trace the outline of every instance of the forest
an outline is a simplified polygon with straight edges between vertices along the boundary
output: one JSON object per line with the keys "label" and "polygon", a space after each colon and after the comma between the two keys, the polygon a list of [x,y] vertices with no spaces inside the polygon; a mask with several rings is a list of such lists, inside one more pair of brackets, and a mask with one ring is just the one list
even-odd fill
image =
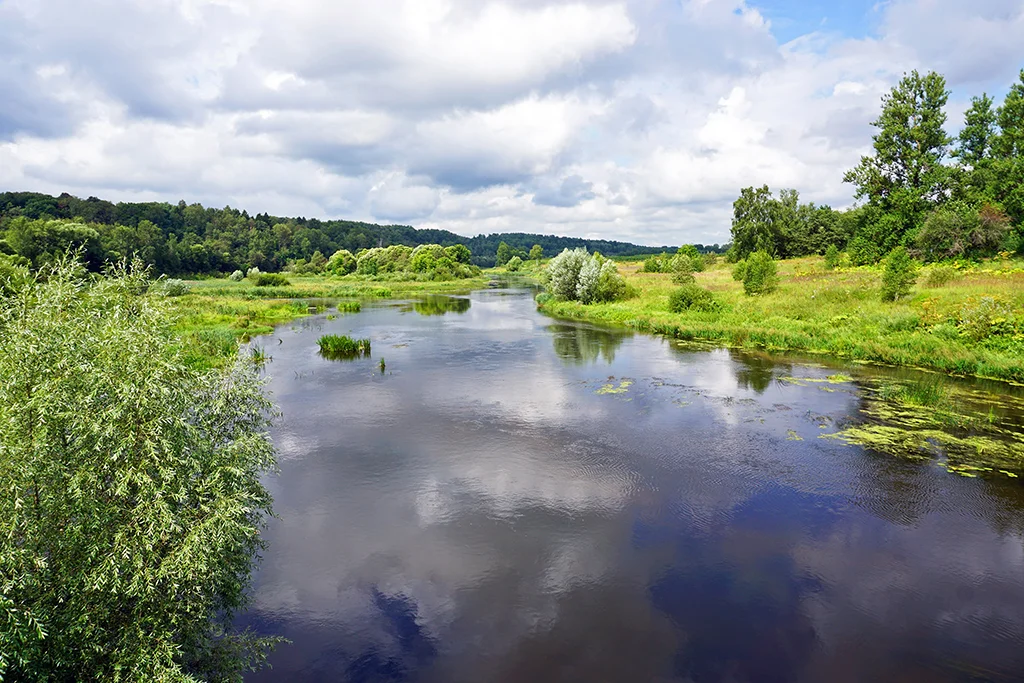
{"label": "forest", "polygon": [[[582,247],[611,256],[632,256],[664,251],[671,247],[648,247],[624,242],[520,233],[492,234],[466,238],[449,231],[301,217],[283,218],[231,208],[215,209],[187,203],[114,203],[93,197],[82,200],[66,193],[58,197],[32,192],[0,192],[0,253],[36,268],[51,261],[69,247],[82,249],[89,269],[99,270],[105,265],[135,254],[158,273],[170,275],[222,274],[254,268],[273,273],[297,264],[301,271],[307,264],[323,261],[342,248],[356,254],[365,249],[398,245],[413,247],[426,244],[463,245],[470,249],[474,266],[493,267],[501,243],[524,257],[538,243],[547,254]],[[718,252],[718,244],[699,248]]]}
{"label": "forest", "polygon": [[797,189],[784,189],[776,196],[768,186],[744,188],[734,203],[730,260],[737,261],[759,250],[781,259],[825,253],[829,248],[846,253],[851,266],[877,263],[896,247],[903,247],[916,259],[927,262],[984,257],[1000,253],[1024,253],[1024,69],[1018,82],[1013,84],[999,107],[987,93],[973,98],[957,137],[946,134],[948,90],[941,74],[910,72],[883,98],[881,114],[874,122],[873,153],[863,157],[858,165],[844,174],[844,181],[852,185],[858,204],[845,212],[800,201]]}

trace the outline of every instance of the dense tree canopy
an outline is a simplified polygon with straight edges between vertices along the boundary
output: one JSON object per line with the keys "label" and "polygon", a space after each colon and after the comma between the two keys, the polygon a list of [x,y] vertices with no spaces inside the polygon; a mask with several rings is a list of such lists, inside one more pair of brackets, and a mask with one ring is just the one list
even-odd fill
{"label": "dense tree canopy", "polygon": [[506,242],[510,257],[517,255],[526,260],[534,244],[551,255],[567,248],[583,247],[613,256],[653,253],[669,247],[653,248],[622,242],[519,233],[484,235],[469,238],[443,230],[421,229],[397,225],[378,225],[351,221],[277,217],[264,214],[251,215],[230,207],[215,209],[192,203],[113,203],[93,197],[84,200],[65,194],[58,197],[29,192],[0,192],[0,253],[24,255],[35,267],[52,260],[69,248],[84,247],[86,261],[91,270],[100,270],[104,264],[135,253],[160,274],[227,273],[257,267],[264,271],[277,271],[298,263],[300,269],[310,263],[318,252],[324,261],[342,249],[356,256],[365,249],[399,245],[414,247],[425,244],[462,245],[470,250],[472,264],[492,267],[500,242]]}
{"label": "dense tree canopy", "polygon": [[988,94],[973,98],[955,142],[945,132],[947,94],[944,77],[932,72],[922,76],[915,71],[905,76],[882,100],[881,115],[875,120],[874,151],[844,176],[853,185],[862,204],[841,213],[824,206],[800,204],[796,190],[782,190],[777,198],[767,186],[744,188],[734,203],[732,230],[734,245],[730,255],[739,260],[760,249],[781,258],[845,249],[853,265],[877,263],[897,246],[907,247],[909,256],[929,260],[985,256],[1002,250],[1024,252],[1024,70],[998,109]]}

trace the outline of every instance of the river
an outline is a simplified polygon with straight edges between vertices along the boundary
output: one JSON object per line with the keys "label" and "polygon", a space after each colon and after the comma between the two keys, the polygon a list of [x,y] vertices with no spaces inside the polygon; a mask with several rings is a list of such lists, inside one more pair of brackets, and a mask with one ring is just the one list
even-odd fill
{"label": "river", "polygon": [[[265,534],[268,548],[255,576],[252,606],[240,622],[292,640],[271,655],[272,668],[246,678],[250,681],[428,681],[432,682],[691,681],[698,683],[1024,680],[1024,478],[956,476],[934,462],[899,459],[827,437],[860,415],[863,379],[889,371],[681,345],[673,340],[553,320],[538,313],[527,290],[495,289],[413,303],[365,304],[359,314],[308,317],[257,341],[272,358],[265,368],[281,416],[273,432],[282,471],[269,480],[276,514]],[[345,362],[320,358],[315,339],[328,332],[372,339],[373,357]],[[852,381],[828,382],[839,367]]]}

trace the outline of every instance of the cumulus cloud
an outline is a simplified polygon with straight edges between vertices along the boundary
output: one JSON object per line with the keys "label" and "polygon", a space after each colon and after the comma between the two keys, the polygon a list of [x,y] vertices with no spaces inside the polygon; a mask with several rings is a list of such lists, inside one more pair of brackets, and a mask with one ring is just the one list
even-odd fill
{"label": "cumulus cloud", "polygon": [[[70,0],[8,0],[0,6],[0,181],[3,188],[93,194],[117,200],[177,198],[284,214],[414,223],[469,235],[500,230],[534,231],[662,244],[727,241],[732,201],[744,185],[796,187],[806,199],[842,207],[853,200],[840,178],[868,148],[879,99],[908,69],[934,69],[947,75],[954,92],[949,127],[954,130],[969,94],[1004,91],[1024,61],[1024,8],[1015,0],[895,0],[865,11],[875,28],[869,33],[835,22],[789,22],[772,3],[747,0],[382,0],[375,2],[300,0],[106,0],[88,5]],[[782,41],[772,22],[788,26]],[[798,23],[811,31],[793,38]]]}

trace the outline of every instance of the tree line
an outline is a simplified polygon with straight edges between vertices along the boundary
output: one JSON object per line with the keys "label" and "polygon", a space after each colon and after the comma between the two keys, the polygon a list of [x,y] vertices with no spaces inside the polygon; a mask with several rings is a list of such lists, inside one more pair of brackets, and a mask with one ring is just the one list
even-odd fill
{"label": "tree line", "polygon": [[826,253],[830,248],[846,252],[852,265],[874,264],[898,247],[904,247],[912,257],[927,261],[981,257],[1002,251],[1024,253],[1024,69],[999,106],[986,94],[973,98],[959,135],[954,139],[945,132],[948,90],[941,74],[910,72],[882,100],[881,114],[874,122],[873,151],[844,175],[844,181],[854,186],[858,206],[845,211],[800,202],[797,190],[785,189],[776,195],[767,186],[744,188],[733,205],[731,260],[740,260],[759,250],[780,258]]}
{"label": "tree line", "polygon": [[[433,243],[448,247],[461,244],[470,249],[474,266],[493,266],[502,241],[515,254],[522,252],[524,260],[533,246],[539,244],[547,254],[583,247],[612,256],[639,255],[670,249],[666,247],[653,248],[630,243],[523,233],[489,234],[468,238],[445,230],[419,229],[403,225],[380,225],[362,222],[298,217],[284,218],[226,207],[218,209],[180,202],[115,203],[93,197],[81,199],[66,193],[57,197],[33,192],[0,192],[0,255],[6,254],[36,268],[53,261],[69,247],[81,248],[88,268],[98,270],[105,264],[136,254],[157,272],[171,275],[228,273],[255,268],[273,273],[291,266],[318,262],[343,249],[357,255],[364,250],[399,245],[411,247]],[[718,244],[705,249],[718,251]]]}

